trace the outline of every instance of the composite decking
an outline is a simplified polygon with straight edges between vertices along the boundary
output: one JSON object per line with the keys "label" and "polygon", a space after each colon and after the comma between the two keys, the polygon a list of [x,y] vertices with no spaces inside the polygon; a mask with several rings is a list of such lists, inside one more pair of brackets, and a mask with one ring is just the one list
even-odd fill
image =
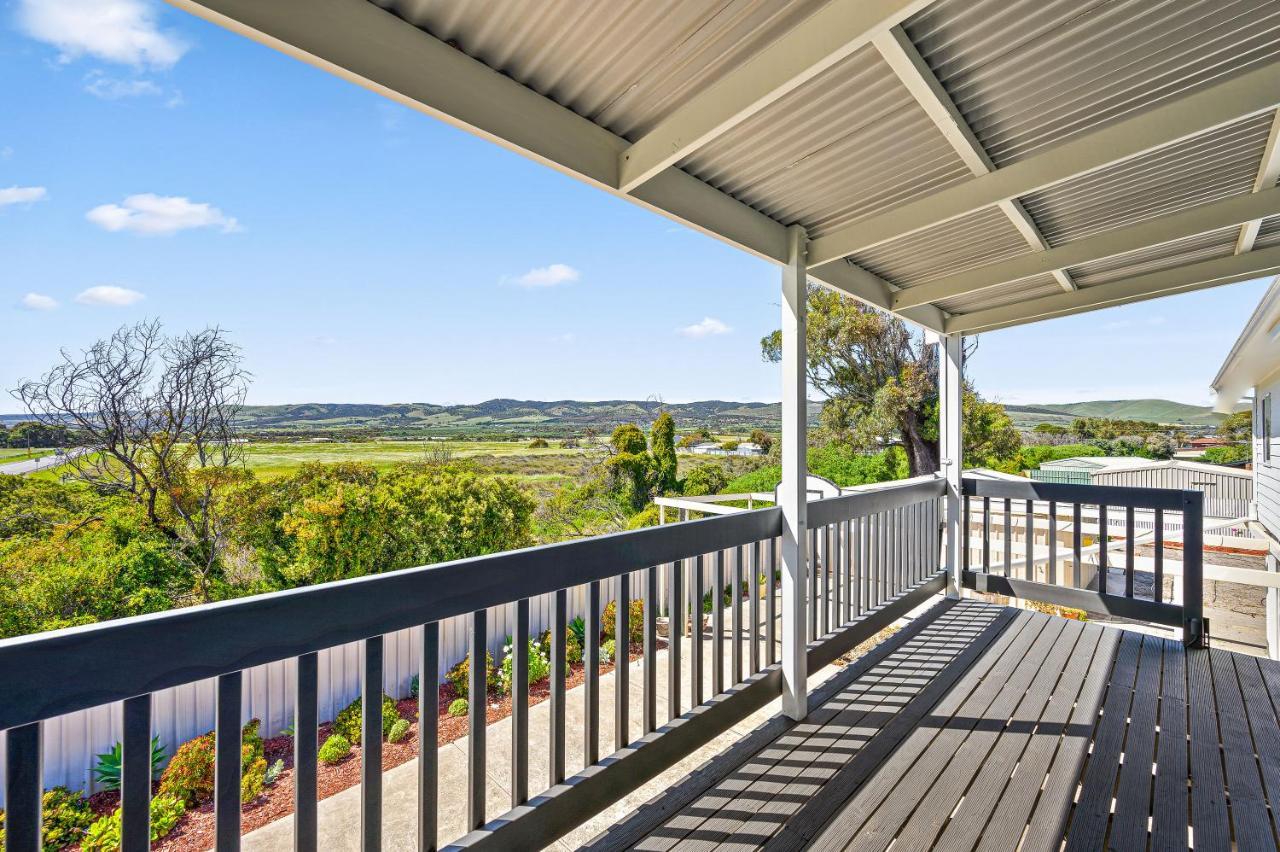
{"label": "composite decking", "polygon": [[1213,649],[1188,650],[1174,640],[972,601],[948,601],[933,608],[839,674],[814,696],[810,716],[798,725],[775,720],[594,841],[593,848],[678,849],[1009,850],[1280,849],[1280,663]]}

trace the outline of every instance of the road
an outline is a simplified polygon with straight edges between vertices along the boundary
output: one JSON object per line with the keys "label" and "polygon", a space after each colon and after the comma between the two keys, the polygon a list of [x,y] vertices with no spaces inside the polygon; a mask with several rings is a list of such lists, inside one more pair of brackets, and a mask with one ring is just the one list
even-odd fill
{"label": "road", "polygon": [[63,464],[79,451],[74,450],[62,455],[49,455],[35,459],[0,464],[0,475],[6,474],[11,475],[22,475],[59,466]]}

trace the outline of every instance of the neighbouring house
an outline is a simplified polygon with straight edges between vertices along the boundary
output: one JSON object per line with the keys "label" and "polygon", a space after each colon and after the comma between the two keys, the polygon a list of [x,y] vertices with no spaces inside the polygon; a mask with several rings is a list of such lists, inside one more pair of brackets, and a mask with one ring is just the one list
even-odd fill
{"label": "neighbouring house", "polygon": [[1086,485],[1097,485],[1196,490],[1204,494],[1204,513],[1207,518],[1228,520],[1247,517],[1253,496],[1253,482],[1250,473],[1233,467],[1178,459],[1154,460],[1137,457],[1078,457],[1042,463],[1040,470],[1030,471],[1030,477],[1036,481]]}
{"label": "neighbouring house", "polygon": [[1184,442],[1180,449],[1196,450],[1201,451],[1216,447],[1230,446],[1232,442],[1220,437],[1214,436],[1198,436]]}
{"label": "neighbouring house", "polygon": [[[1280,394],[1280,278],[1277,277],[1263,296],[1219,370],[1211,385],[1216,397],[1215,410],[1221,413],[1232,413],[1243,400],[1252,406],[1252,467],[1253,497],[1249,511],[1251,528],[1266,541],[1268,549],[1267,567],[1270,572],[1280,571],[1280,462],[1276,457],[1277,445],[1273,420],[1273,401]],[[1270,589],[1267,598],[1268,645],[1273,658],[1280,656],[1280,590]]]}
{"label": "neighbouring house", "polygon": [[766,454],[766,450],[759,444],[747,441],[738,443],[733,449],[729,449],[717,442],[706,441],[695,444],[687,450],[694,454],[701,455],[724,456],[761,456]]}

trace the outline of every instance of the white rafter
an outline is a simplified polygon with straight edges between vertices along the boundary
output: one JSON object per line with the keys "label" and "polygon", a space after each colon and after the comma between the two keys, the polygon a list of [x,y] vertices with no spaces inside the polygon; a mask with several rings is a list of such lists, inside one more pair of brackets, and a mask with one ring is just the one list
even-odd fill
{"label": "white rafter", "polygon": [[1273,109],[1280,105],[1280,59],[1167,101],[1135,115],[1082,134],[1025,159],[837,229],[812,241],[808,260],[812,269],[867,249],[1059,183]]}
{"label": "white rafter", "polygon": [[868,44],[870,40],[928,4],[929,0],[832,0],[739,66],[702,89],[622,152],[619,164],[619,188],[628,193],[746,119],[751,117]]}
{"label": "white rafter", "polygon": [[1074,292],[1049,295],[1012,304],[954,316],[946,321],[945,332],[971,334],[1123,304],[1239,282],[1280,271],[1280,246],[1198,262],[1088,287]]}
{"label": "white rafter", "polygon": [[[1233,196],[1103,232],[1036,253],[1018,256],[923,283],[894,293],[892,304],[893,310],[902,310],[976,292],[1050,272],[1054,269],[1077,266],[1197,235],[1280,214],[1280,188],[1273,188],[1254,194]],[[820,269],[824,271],[834,263]]]}
{"label": "white rafter", "polygon": [[[1256,194],[1275,187],[1280,175],[1280,110],[1278,110],[1273,119],[1260,163],[1259,169],[1253,189]],[[1236,253],[1241,254],[1252,250],[1261,225],[1261,218],[1244,223],[1237,241]]]}
{"label": "white rafter", "polygon": [[[896,26],[871,41],[904,86],[975,176],[990,174],[997,168],[956,106],[901,26]],[[1008,199],[999,203],[1000,209],[1031,248],[1041,251],[1050,247],[1039,229],[1018,200]],[[1066,292],[1077,288],[1065,269],[1056,269],[1051,273]]]}

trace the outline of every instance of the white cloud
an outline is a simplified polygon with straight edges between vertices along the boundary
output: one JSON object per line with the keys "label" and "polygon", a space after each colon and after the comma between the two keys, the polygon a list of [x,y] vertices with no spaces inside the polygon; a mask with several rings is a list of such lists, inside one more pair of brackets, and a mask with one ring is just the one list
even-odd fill
{"label": "white cloud", "polygon": [[0,160],[9,160],[13,156],[14,150],[11,146],[5,146],[0,149]]}
{"label": "white cloud", "polygon": [[130,289],[113,285],[99,285],[84,290],[74,298],[77,303],[89,305],[122,307],[134,304],[146,298],[143,293]]}
{"label": "white cloud", "polygon": [[731,328],[721,320],[710,317],[706,317],[697,323],[678,329],[678,333],[685,337],[698,339],[718,335],[723,335],[730,332]]}
{"label": "white cloud", "polygon": [[548,266],[534,268],[519,276],[505,278],[502,280],[527,288],[547,288],[577,281],[580,277],[580,272],[576,269],[565,264],[555,263]]}
{"label": "white cloud", "polygon": [[25,203],[31,203],[42,200],[48,195],[45,187],[39,186],[23,187],[13,186],[8,188],[0,188],[0,207]]}
{"label": "white cloud", "polygon": [[20,0],[17,18],[18,27],[29,36],[59,49],[59,61],[67,63],[86,55],[106,61],[140,67],[165,68],[173,66],[189,47],[171,31],[162,31],[157,24],[157,6],[150,0]]}
{"label": "white cloud", "polygon": [[29,292],[21,300],[22,305],[29,310],[46,311],[52,310],[58,307],[58,302],[50,296],[33,292]]}
{"label": "white cloud", "polygon": [[85,77],[85,91],[101,99],[108,100],[148,96],[161,96],[165,90],[153,81],[146,79],[120,79],[107,76],[100,72],[95,71]]}
{"label": "white cloud", "polygon": [[241,230],[237,220],[207,203],[195,203],[185,197],[173,196],[166,197],[144,192],[125,198],[122,205],[106,204],[94,208],[85,215],[90,221],[111,232],[126,231],[149,235],[166,235],[193,228],[219,228],[225,233]]}

